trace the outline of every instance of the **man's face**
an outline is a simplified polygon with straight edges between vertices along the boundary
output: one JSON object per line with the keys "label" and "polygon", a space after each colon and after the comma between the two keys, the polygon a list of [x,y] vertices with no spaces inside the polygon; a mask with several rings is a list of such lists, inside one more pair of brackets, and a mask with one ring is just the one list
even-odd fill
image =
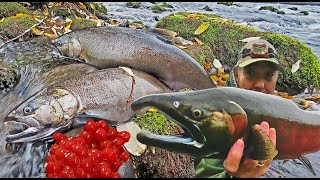
{"label": "man's face", "polygon": [[245,89],[261,92],[269,94],[273,94],[275,89],[278,77],[278,72],[274,64],[270,62],[262,61],[258,62],[256,62],[246,66],[243,68],[241,68],[239,73],[239,69],[235,68],[235,70],[234,74],[237,82],[238,87]]}

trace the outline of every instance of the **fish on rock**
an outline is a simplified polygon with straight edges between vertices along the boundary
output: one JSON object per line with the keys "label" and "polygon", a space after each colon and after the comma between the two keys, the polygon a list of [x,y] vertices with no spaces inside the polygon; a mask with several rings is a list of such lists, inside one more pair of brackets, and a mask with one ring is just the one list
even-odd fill
{"label": "fish on rock", "polygon": [[8,134],[6,138],[7,142],[15,143],[22,142],[29,142],[49,138],[53,133],[58,131],[62,132],[74,127],[85,124],[88,119],[104,119],[111,125],[116,125],[130,121],[134,117],[135,113],[131,109],[131,102],[136,99],[145,95],[172,92],[170,89],[157,79],[149,74],[132,68],[130,72],[124,67],[121,68],[112,68],[94,71],[65,81],[45,88],[35,94],[19,105],[4,118],[5,125],[17,125],[24,126],[20,132],[12,134]]}
{"label": "fish on rock", "polygon": [[176,91],[184,88],[188,88],[197,90],[202,89],[212,88],[216,86],[202,66],[194,59],[176,46],[166,43],[160,40],[159,36],[149,31],[122,27],[98,27],[96,28],[88,28],[75,31],[65,34],[54,40],[53,43],[59,50],[61,54],[68,57],[77,59],[101,69],[108,68],[113,68],[121,66],[129,67],[149,73],[159,79],[171,89]]}

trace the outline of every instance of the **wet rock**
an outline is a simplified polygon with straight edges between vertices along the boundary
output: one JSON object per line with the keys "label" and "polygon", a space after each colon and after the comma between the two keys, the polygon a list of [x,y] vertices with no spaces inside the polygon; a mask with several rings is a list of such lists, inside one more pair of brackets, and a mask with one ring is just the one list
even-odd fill
{"label": "wet rock", "polygon": [[285,12],[283,11],[278,11],[277,14],[285,14]]}
{"label": "wet rock", "polygon": [[299,9],[296,7],[290,7],[292,8],[287,8],[291,10],[297,11]]}
{"label": "wet rock", "polygon": [[152,17],[155,21],[159,21],[159,16],[154,16]]}
{"label": "wet rock", "polygon": [[242,6],[233,2],[219,2],[216,4],[220,4],[228,6],[236,6],[240,7]]}
{"label": "wet rock", "polygon": [[203,9],[203,10],[208,11],[214,11],[210,8],[208,7],[210,6],[205,6]]}
{"label": "wet rock", "polygon": [[167,10],[163,7],[159,5],[152,5],[151,8],[153,13],[161,13],[162,12]]}

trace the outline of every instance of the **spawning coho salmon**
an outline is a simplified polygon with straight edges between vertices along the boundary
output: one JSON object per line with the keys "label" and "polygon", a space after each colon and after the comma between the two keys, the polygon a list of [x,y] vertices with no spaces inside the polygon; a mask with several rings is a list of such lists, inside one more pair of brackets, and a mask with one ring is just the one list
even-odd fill
{"label": "spawning coho salmon", "polygon": [[66,56],[79,59],[98,68],[110,68],[122,66],[129,67],[146,72],[158,78],[171,89],[178,90],[185,88],[197,89],[203,89],[215,87],[215,85],[209,77],[203,67],[194,59],[183,51],[173,45],[165,43],[157,38],[158,36],[150,32],[143,30],[120,27],[100,27],[96,28],[88,28],[75,31],[65,34],[53,41],[56,47],[59,49],[60,53]]}
{"label": "spawning coho salmon", "polygon": [[28,142],[47,138],[57,131],[61,132],[80,125],[84,125],[86,120],[94,118],[106,120],[110,125],[116,125],[130,121],[134,117],[135,113],[130,109],[131,101],[145,95],[156,93],[171,92],[171,90],[154,77],[144,72],[132,69],[130,70],[123,68],[112,68],[88,73],[48,87],[40,91],[19,105],[4,118],[4,124],[12,123],[26,126],[24,131],[18,133],[7,135],[6,140],[13,143],[22,142]]}

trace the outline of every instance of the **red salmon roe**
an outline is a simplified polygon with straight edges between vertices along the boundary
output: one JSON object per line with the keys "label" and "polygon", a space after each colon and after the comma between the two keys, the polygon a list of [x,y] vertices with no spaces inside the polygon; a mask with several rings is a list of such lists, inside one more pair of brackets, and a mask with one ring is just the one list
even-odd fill
{"label": "red salmon roe", "polygon": [[52,137],[56,141],[51,147],[48,155],[45,159],[46,163],[45,167],[46,171],[46,176],[49,178],[120,178],[120,174],[117,172],[120,166],[129,159],[130,155],[124,148],[123,145],[130,140],[130,133],[125,131],[118,132],[115,128],[109,127],[105,120],[100,120],[96,122],[93,120],[89,120],[85,125],[83,130],[78,137],[67,136],[59,132],[54,133]]}

